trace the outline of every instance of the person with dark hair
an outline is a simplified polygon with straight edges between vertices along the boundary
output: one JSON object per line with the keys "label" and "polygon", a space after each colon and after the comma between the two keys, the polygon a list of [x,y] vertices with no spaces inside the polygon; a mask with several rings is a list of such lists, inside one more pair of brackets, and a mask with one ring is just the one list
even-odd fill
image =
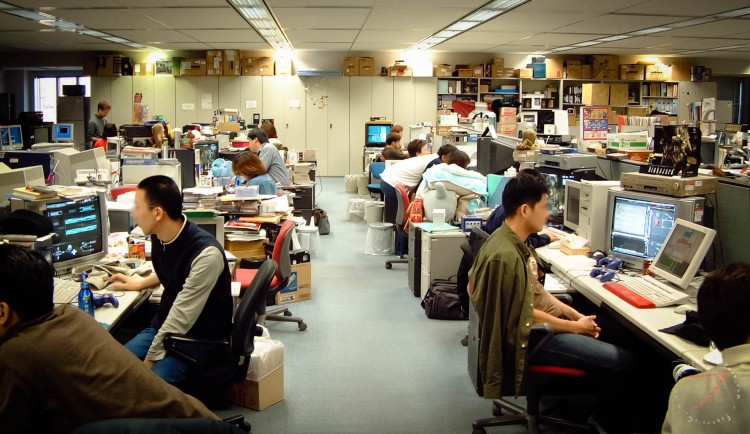
{"label": "person with dark hair", "polygon": [[248,136],[250,143],[249,149],[259,156],[271,178],[277,183],[283,186],[287,186],[292,184],[283,158],[276,147],[269,143],[268,135],[262,130],[257,127],[249,131]]}
{"label": "person with dark hair", "polygon": [[4,277],[0,289],[0,433],[66,433],[85,423],[101,420],[121,418],[218,418],[201,403],[158,378],[121,345],[92,317],[76,307],[66,304],[57,307],[53,305],[53,270],[42,255],[25,247],[9,244],[0,244],[0,274]]}
{"label": "person with dark hair", "polygon": [[392,132],[386,136],[386,146],[383,151],[380,158],[382,161],[393,160],[402,160],[408,158],[408,156],[402,152],[401,137],[398,133]]}
{"label": "person with dark hair", "polygon": [[467,169],[471,161],[469,156],[464,151],[456,150],[448,155],[446,164],[454,164],[464,169]]}
{"label": "person with dark hair", "polygon": [[[527,169],[508,182],[502,197],[506,218],[504,224],[489,237],[480,250],[469,273],[472,303],[479,317],[481,340],[479,355],[485,398],[501,398],[502,381],[514,382],[518,393],[527,361],[526,353],[532,323],[549,323],[556,334],[539,348],[531,362],[585,370],[603,389],[598,402],[600,412],[612,407],[609,394],[622,394],[621,389],[612,386],[632,369],[635,361],[629,352],[597,339],[601,330],[594,316],[586,316],[551,296],[541,284],[544,273],[534,250],[525,243],[529,235],[542,230],[549,216],[547,206],[548,186],[542,177]],[[504,366],[515,366],[516,378],[503,379]]]}
{"label": "person with dark hair", "polygon": [[409,157],[412,157],[424,155],[428,155],[430,153],[427,149],[427,141],[419,139],[415,139],[410,142],[407,146],[407,150]]}
{"label": "person with dark hair", "polygon": [[245,151],[238,154],[232,162],[232,170],[236,176],[241,176],[245,178],[244,185],[257,185],[259,188],[259,193],[266,195],[277,195],[277,190],[276,185],[272,178],[267,174],[267,170],[258,156],[254,153]]}
{"label": "person with dark hair", "polygon": [[429,163],[426,169],[428,169],[433,166],[439,164],[447,163],[449,155],[458,149],[455,146],[450,144],[445,144],[440,147],[437,152],[437,157],[433,161]]}
{"label": "person with dark hair", "polygon": [[395,133],[399,135],[399,137],[403,136],[403,127],[400,125],[396,124],[391,127],[390,133]]}
{"label": "person with dark hair", "polygon": [[750,310],[750,263],[734,263],[713,271],[703,282],[698,290],[697,299],[698,316],[700,323],[722,354],[723,364],[698,375],[688,376],[678,380],[671,392],[668,409],[661,433],[692,433],[707,432],[707,424],[710,423],[710,433],[731,433],[750,432],[750,414],[740,400],[750,394],[750,320],[747,315]]}
{"label": "person with dark hair", "polygon": [[272,139],[278,139],[278,136],[277,131],[273,123],[266,121],[261,124],[260,128],[266,133],[269,140]]}
{"label": "person with dark hair", "polygon": [[434,154],[429,154],[406,159],[386,168],[381,174],[381,186],[383,193],[385,205],[384,210],[384,221],[388,223],[395,223],[398,204],[396,185],[401,184],[408,190],[414,190],[420,183],[427,164],[434,159]]}
{"label": "person with dark hair", "polygon": [[222,243],[182,215],[182,194],[174,181],[166,176],[159,175],[145,178],[138,184],[132,216],[144,233],[151,235],[153,268],[156,272],[143,279],[116,274],[110,278],[117,290],[143,290],[160,284],[165,288],[156,314],[148,327],[126,344],[127,348],[139,358],[160,377],[171,384],[182,384],[186,378],[186,364],[174,356],[166,354],[163,341],[166,334],[187,334],[200,339],[229,339],[232,327],[232,315],[231,278]]}
{"label": "person with dark hair", "polygon": [[86,138],[87,149],[92,147],[100,139],[105,138],[104,133],[104,127],[108,122],[106,117],[107,117],[111,109],[111,104],[106,100],[101,100],[97,105],[97,110],[90,119],[87,125]]}

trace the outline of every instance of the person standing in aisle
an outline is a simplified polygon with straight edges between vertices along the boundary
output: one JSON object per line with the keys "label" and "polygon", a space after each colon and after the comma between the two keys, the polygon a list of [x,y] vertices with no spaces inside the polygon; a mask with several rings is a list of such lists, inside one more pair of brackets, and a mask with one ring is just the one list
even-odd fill
{"label": "person standing in aisle", "polygon": [[86,148],[89,149],[93,147],[96,142],[104,137],[104,129],[108,121],[106,117],[110,113],[111,105],[107,100],[101,100],[97,105],[97,111],[90,119],[87,126],[86,143]]}
{"label": "person standing in aisle", "polygon": [[274,181],[282,186],[287,186],[292,185],[285,163],[278,149],[273,145],[269,143],[268,135],[262,130],[258,128],[254,128],[248,132],[248,139],[250,143],[249,149],[258,155],[266,168],[270,176]]}

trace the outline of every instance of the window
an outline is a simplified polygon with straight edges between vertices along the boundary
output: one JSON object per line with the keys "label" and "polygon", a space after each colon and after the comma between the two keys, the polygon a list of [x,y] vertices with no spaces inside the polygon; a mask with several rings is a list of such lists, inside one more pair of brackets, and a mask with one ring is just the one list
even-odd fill
{"label": "window", "polygon": [[34,79],[35,106],[35,110],[43,112],[43,121],[57,123],[57,96],[63,96],[63,85],[85,85],[85,96],[90,97],[90,88],[91,80],[89,76],[83,76],[81,77],[38,77]]}

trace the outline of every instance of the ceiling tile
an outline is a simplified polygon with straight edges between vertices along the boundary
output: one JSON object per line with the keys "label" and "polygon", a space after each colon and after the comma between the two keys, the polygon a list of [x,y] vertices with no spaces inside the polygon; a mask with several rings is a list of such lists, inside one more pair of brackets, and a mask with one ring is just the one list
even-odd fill
{"label": "ceiling tile", "polygon": [[691,39],[681,38],[674,41],[672,45],[673,49],[699,49],[712,48],[744,44],[747,42],[730,39],[709,39],[695,38]]}
{"label": "ceiling tile", "polygon": [[357,30],[298,30],[292,29],[286,30],[286,34],[296,49],[300,43],[329,43],[338,43],[345,42],[350,43],[354,41],[360,31]]}
{"label": "ceiling tile", "polygon": [[216,49],[231,50],[231,49],[242,50],[256,51],[261,50],[269,50],[271,47],[265,42],[245,43],[229,42],[231,43],[223,42],[215,42],[211,43],[207,43],[212,49]]}
{"label": "ceiling tile", "polygon": [[173,50],[177,51],[188,50],[208,50],[214,48],[206,44],[200,43],[198,42],[190,43],[174,42],[165,43],[156,45],[154,46],[162,50]]}
{"label": "ceiling tile", "polygon": [[360,29],[365,21],[370,12],[370,8],[322,8],[307,7],[303,8],[274,8],[273,11],[281,26],[285,29]]}
{"label": "ceiling tile", "polygon": [[267,5],[271,8],[285,8],[308,7],[371,7],[378,3],[378,0],[266,0]]}
{"label": "ceiling tile", "polygon": [[518,38],[518,42],[521,43],[538,46],[553,47],[563,46],[596,39],[609,35],[597,34],[578,34],[556,33],[542,33],[523,39]]}
{"label": "ceiling tile", "polygon": [[391,44],[402,44],[410,45],[420,41],[433,33],[430,31],[410,31],[406,30],[399,32],[380,30],[362,30],[356,38],[356,43],[368,43]]}
{"label": "ceiling tile", "polygon": [[148,9],[133,9],[133,10],[151,18],[171,28],[180,30],[201,29],[232,29],[248,27],[249,25],[240,14],[230,7],[213,7],[209,8],[197,8],[187,9],[181,8],[178,10],[162,8]]}
{"label": "ceiling tile", "polygon": [[625,33],[670,23],[681,20],[683,18],[675,17],[647,16],[639,15],[618,15],[608,14],[589,19],[557,29],[558,31],[563,32],[592,33],[606,33],[610,35],[615,34]]}
{"label": "ceiling tile", "polygon": [[351,43],[305,43],[295,44],[293,43],[295,50],[308,51],[348,51],[352,45]]}
{"label": "ceiling tile", "polygon": [[695,17],[700,16],[704,16],[749,6],[747,0],[724,0],[716,1],[692,0],[650,0],[640,4],[622,9],[620,12],[631,13],[647,13],[657,15],[661,14],[666,15],[674,14],[679,12],[679,15],[691,16]]}
{"label": "ceiling tile", "polygon": [[[441,29],[453,23],[472,11],[472,9],[464,8],[441,9],[405,7],[394,8],[379,8],[373,9],[366,22],[363,29],[375,30],[402,30],[407,29],[418,30],[425,29],[436,31]],[[401,5],[412,5],[405,2]]]}
{"label": "ceiling tile", "polygon": [[498,45],[518,41],[519,39],[529,37],[534,35],[534,33],[508,32],[470,31],[457,36],[447,41],[454,44],[490,44]]}
{"label": "ceiling tile", "polygon": [[264,42],[263,38],[257,34],[255,30],[247,24],[247,29],[241,29],[209,30],[197,30],[191,29],[181,31],[185,34],[188,35],[197,41],[209,43],[220,42]]}
{"label": "ceiling tile", "polygon": [[152,0],[114,0],[122,6],[132,8],[147,8],[151,7],[168,8],[200,7],[207,7],[211,6],[218,7],[227,7],[227,0],[159,0],[157,4]]}
{"label": "ceiling tile", "polygon": [[458,44],[448,42],[441,44],[434,47],[434,50],[438,51],[457,52],[463,52],[467,53],[484,51],[495,47],[499,44],[492,43],[478,44]]}
{"label": "ceiling tile", "polygon": [[68,10],[61,10],[55,11],[55,15],[60,18],[94,29],[164,29],[165,27],[159,23],[150,19],[134,10],[122,9],[72,9]]}
{"label": "ceiling tile", "polygon": [[388,43],[366,42],[362,43],[356,42],[352,44],[351,51],[369,52],[386,51],[403,51],[409,48],[411,44],[395,43]]}
{"label": "ceiling tile", "polygon": [[599,12],[606,13],[615,11],[641,3],[645,0],[535,0],[524,4],[518,8],[518,10],[529,11],[534,11],[535,13],[555,11],[575,12],[575,11],[588,13],[595,12]]}
{"label": "ceiling tile", "polygon": [[688,27],[668,31],[660,33],[660,35],[669,36],[704,37],[713,37],[728,36],[741,33],[746,32],[750,29],[750,21],[736,19],[734,20],[725,20]]}
{"label": "ceiling tile", "polygon": [[[414,7],[422,9],[439,8],[456,8],[457,4],[456,0],[413,0],[408,2],[409,7]],[[398,8],[403,7],[405,2],[402,0],[377,0],[377,8]],[[462,0],[460,3],[460,7],[472,10],[476,9],[487,3],[488,0]]]}
{"label": "ceiling tile", "polygon": [[[29,9],[43,9],[66,8],[90,8],[93,3],[89,0],[19,0],[17,1],[10,1],[10,3]],[[117,7],[122,6],[115,0],[102,0],[96,2],[96,7]]]}
{"label": "ceiling tile", "polygon": [[471,30],[472,31],[501,31],[505,32],[522,31],[527,32],[552,31],[564,26],[594,17],[598,14],[589,12],[585,13],[549,13],[541,14],[537,12],[525,12],[518,10],[513,10]]}
{"label": "ceiling tile", "polygon": [[72,32],[54,31],[50,32],[30,31],[26,31],[22,32],[3,32],[0,36],[4,38],[10,36],[14,36],[23,38],[32,41],[56,43],[72,43],[76,44],[97,43],[103,42],[102,40]]}
{"label": "ceiling tile", "polygon": [[100,30],[103,32],[116,36],[140,43],[165,42],[197,42],[196,40],[178,31],[170,30]]}

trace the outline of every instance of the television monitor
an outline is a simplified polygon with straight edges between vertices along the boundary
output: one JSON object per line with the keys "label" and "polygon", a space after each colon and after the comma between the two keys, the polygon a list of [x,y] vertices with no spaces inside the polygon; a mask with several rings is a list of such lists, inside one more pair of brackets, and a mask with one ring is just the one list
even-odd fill
{"label": "television monitor", "polygon": [[0,153],[0,161],[12,169],[22,168],[36,166],[41,166],[44,173],[45,180],[49,176],[51,169],[51,155],[49,152],[37,151],[8,151]]}
{"label": "television monitor", "polygon": [[201,166],[201,170],[205,172],[210,169],[215,159],[219,158],[219,146],[217,140],[203,140],[196,142],[194,146],[195,150],[199,152],[199,158],[198,162]]}
{"label": "television monitor", "polygon": [[52,222],[54,235],[51,250],[52,262],[55,269],[59,271],[65,271],[76,265],[87,263],[106,257],[109,232],[106,199],[104,191],[97,194],[73,200],[63,199],[46,203],[39,211]]}
{"label": "television monitor", "polygon": [[493,174],[501,174],[514,164],[513,153],[515,150],[515,146],[518,140],[514,139],[502,139],[494,140],[490,137],[480,137],[477,141],[477,171],[484,175]]}
{"label": "television monitor", "polygon": [[56,185],[75,185],[75,180],[79,170],[97,171],[97,176],[104,180],[109,180],[109,164],[103,148],[95,148],[80,152],[70,148],[66,148],[52,151],[52,156],[56,160],[53,164],[54,172],[54,179],[53,183]]}
{"label": "television monitor", "polygon": [[648,270],[685,290],[692,281],[710,246],[716,234],[715,230],[687,221],[677,218],[674,223],[662,246]]}
{"label": "television monitor", "polygon": [[52,124],[42,125],[34,126],[33,128],[34,144],[46,143],[50,143],[52,136]]}
{"label": "television monitor", "polygon": [[52,138],[54,142],[72,142],[74,139],[74,124],[66,124],[60,123],[54,125],[53,133]]}
{"label": "television monitor", "polygon": [[20,125],[9,125],[0,127],[0,149],[6,149],[4,150],[12,149],[23,149],[23,138],[22,129]]}
{"label": "television monitor", "polygon": [[365,123],[365,147],[386,147],[386,137],[390,132],[392,127],[392,123]]}
{"label": "television monitor", "polygon": [[564,212],[566,203],[565,198],[565,188],[569,180],[600,180],[601,178],[595,173],[596,169],[585,169],[567,170],[551,167],[541,166],[536,168],[546,179],[550,191],[548,195],[548,209],[550,213],[550,223],[559,225],[564,223]]}
{"label": "television monitor", "polygon": [[705,198],[696,196],[680,198],[629,191],[616,188],[608,191],[606,238],[606,248],[609,253],[622,259],[626,266],[637,269],[641,268],[644,260],[656,257],[678,218],[702,225],[705,203]]}

